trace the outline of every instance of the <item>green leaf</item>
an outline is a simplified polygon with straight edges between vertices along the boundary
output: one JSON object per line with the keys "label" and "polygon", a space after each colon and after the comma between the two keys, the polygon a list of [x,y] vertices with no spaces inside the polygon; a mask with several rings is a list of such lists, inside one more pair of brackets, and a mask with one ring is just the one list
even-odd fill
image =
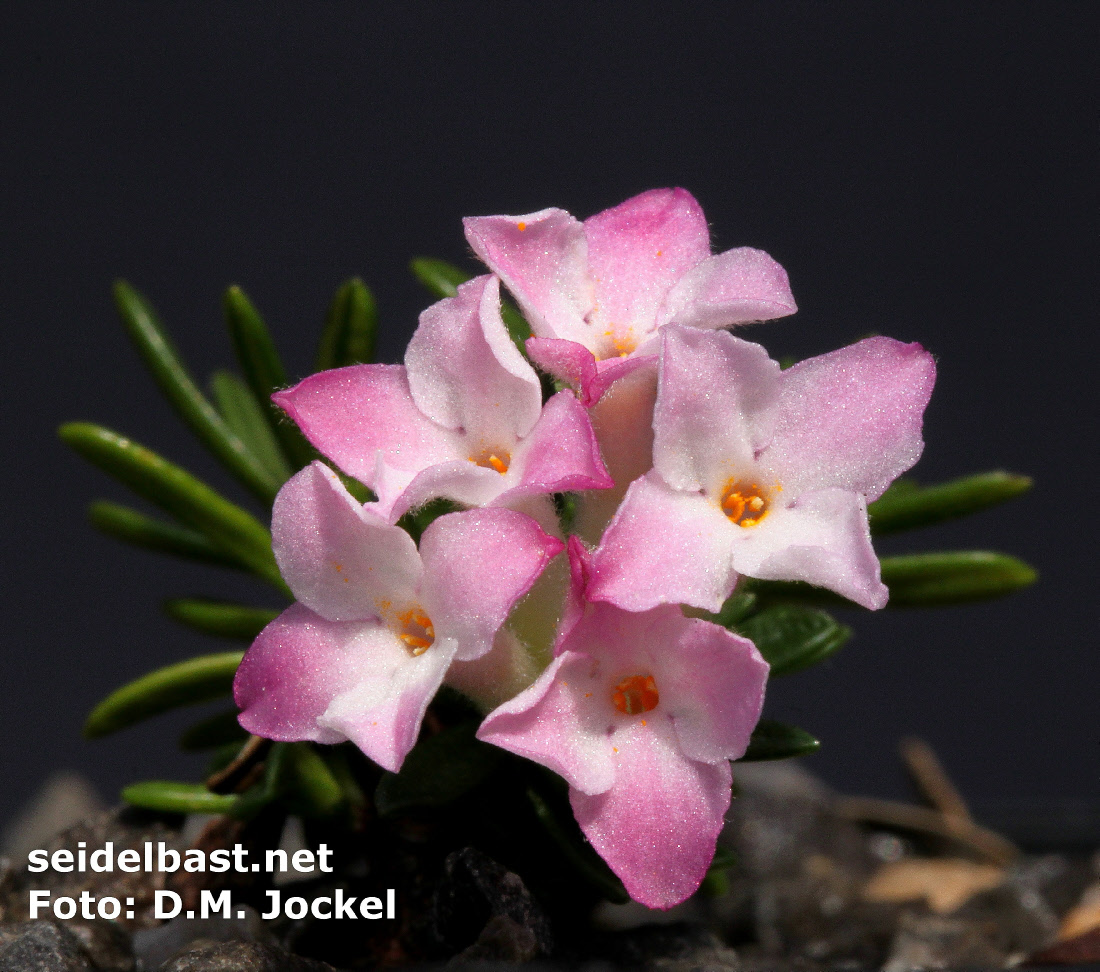
{"label": "green leaf", "polygon": [[498,765],[502,757],[501,750],[475,739],[478,722],[468,722],[442,731],[420,740],[406,758],[398,774],[386,772],[379,783],[375,795],[375,805],[380,815],[389,816],[416,807],[439,807],[452,803],[487,778]]}
{"label": "green leaf", "polygon": [[517,307],[506,298],[502,298],[501,307],[501,315],[507,329],[513,341],[526,358],[525,341],[533,335],[530,326]]}
{"label": "green leaf", "polygon": [[328,311],[317,355],[316,366],[317,371],[363,363],[370,363],[374,360],[377,335],[377,307],[372,293],[360,278],[352,278],[344,283],[337,291]]}
{"label": "green leaf", "polygon": [[235,708],[211,716],[193,725],[183,732],[179,739],[179,747],[185,751],[204,751],[232,744],[239,748],[249,735],[240,725],[238,719],[239,713]]}
{"label": "green leaf", "polygon": [[121,791],[121,798],[130,805],[159,812],[187,814],[191,813],[214,814],[227,814],[234,810],[240,799],[237,795],[213,794],[201,784],[187,783],[175,781],[155,780],[131,784]]}
{"label": "green leaf", "polygon": [[278,616],[280,611],[232,603],[195,598],[167,600],[162,607],[169,616],[183,624],[207,634],[249,641],[254,640],[263,628]]}
{"label": "green leaf", "polygon": [[271,583],[289,596],[289,591],[280,575],[272,553],[270,532],[248,512],[227,500],[194,476],[150,450],[111,430],[89,423],[76,422],[64,425],[58,430],[61,439],[90,462],[121,481],[141,496],[158,505],[186,525],[196,530],[246,568]]}
{"label": "green leaf", "polygon": [[205,702],[231,693],[234,675],[244,653],[238,651],[196,657],[154,671],[114,691],[93,709],[84,726],[83,732],[86,739],[98,738],[177,707]]}
{"label": "green leaf", "polygon": [[1027,492],[1032,487],[1032,480],[1028,477],[1001,471],[994,471],[961,478],[933,486],[921,487],[910,483],[909,487],[897,492],[889,491],[869,506],[871,532],[877,535],[926,526],[971,514],[1014,498]]}
{"label": "green leaf", "polygon": [[242,563],[215,546],[201,534],[190,529],[156,519],[131,508],[101,499],[89,505],[88,516],[92,525],[106,534],[126,543],[153,551],[172,555],[218,566],[242,568]]}
{"label": "green leaf", "polygon": [[446,298],[455,296],[459,285],[471,279],[474,275],[443,260],[425,257],[421,257],[411,260],[410,267],[415,277],[437,298]]}
{"label": "green leaf", "polygon": [[228,425],[248,446],[275,481],[284,482],[293,474],[273,431],[267,408],[261,405],[247,384],[229,371],[216,371],[211,379],[211,390],[216,406]]}
{"label": "green leaf", "polygon": [[727,628],[735,625],[756,607],[757,597],[751,590],[739,590],[733,592],[726,600],[717,614],[706,616],[712,622]]}
{"label": "green leaf", "polygon": [[748,748],[741,761],[758,761],[786,759],[810,754],[819,750],[820,742],[800,728],[769,720],[761,720],[753,731]]}
{"label": "green leaf", "polygon": [[737,632],[753,641],[771,668],[771,675],[776,676],[788,674],[801,670],[827,658],[840,648],[850,638],[851,630],[837,622],[826,612],[796,605],[777,605],[761,612],[736,625]]}
{"label": "green leaf", "polygon": [[232,473],[262,502],[269,505],[281,484],[273,478],[243,442],[230,428],[195,384],[151,307],[140,294],[124,281],[117,281],[114,288],[115,301],[124,325],[157,383],[183,421],[224,465]]}
{"label": "green leaf", "polygon": [[344,807],[344,792],[342,786],[315,747],[307,743],[293,743],[287,745],[285,775],[280,788],[291,812],[305,817],[318,818],[331,817]]}
{"label": "green leaf", "polygon": [[581,875],[608,900],[614,903],[623,904],[630,900],[622,883],[606,864],[584,840],[573,821],[560,821],[548,802],[533,788],[528,788],[526,794],[538,820],[566,858]]}
{"label": "green leaf", "polygon": [[408,533],[418,545],[424,532],[430,524],[443,515],[463,509],[462,507],[450,500],[443,498],[438,498],[428,502],[414,510],[405,513],[398,521],[398,525]]}
{"label": "green leaf", "polygon": [[223,308],[227,325],[238,362],[246,382],[267,415],[267,419],[290,465],[296,469],[302,468],[318,456],[293,424],[287,420],[284,414],[271,400],[271,394],[288,385],[288,378],[266,324],[255,307],[239,286],[230,286],[223,297]]}
{"label": "green leaf", "polygon": [[953,551],[887,557],[881,560],[882,580],[890,589],[889,607],[931,607],[991,599],[1012,593],[1035,582],[1037,575],[1034,569],[1019,559],[1003,553],[984,551]]}

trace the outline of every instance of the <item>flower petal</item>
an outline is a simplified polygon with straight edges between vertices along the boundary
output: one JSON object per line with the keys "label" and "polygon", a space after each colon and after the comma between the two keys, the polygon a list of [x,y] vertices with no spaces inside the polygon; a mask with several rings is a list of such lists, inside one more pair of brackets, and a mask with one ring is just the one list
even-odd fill
{"label": "flower petal", "polygon": [[737,339],[726,333],[670,325],[662,330],[663,342],[658,393],[654,414],[654,467],[671,487],[681,490],[719,489],[723,481],[753,470],[755,453],[769,442],[779,390],[780,368],[759,345]]}
{"label": "flower petal", "polygon": [[753,321],[774,319],[795,313],[797,309],[785,270],[764,251],[743,246],[712,256],[690,269],[672,288],[658,316],[658,326],[671,322],[690,327],[712,329]]}
{"label": "flower petal", "polygon": [[622,880],[630,896],[647,907],[667,909],[683,901],[697,890],[712,860],[716,844],[731,798],[731,770],[725,759],[713,765],[688,759],[681,754],[670,726],[660,720],[651,720],[646,728],[637,723],[629,733],[617,733],[615,785],[605,792],[590,796],[577,788],[571,789],[570,798],[578,824],[598,852]]}
{"label": "flower petal", "polygon": [[592,306],[592,284],[587,271],[587,246],[582,224],[565,211],[552,208],[521,216],[470,217],[463,221],[467,239],[476,254],[504,283],[515,298],[536,335],[545,338],[564,338],[581,342],[589,329],[583,320]]}
{"label": "flower petal", "polygon": [[335,696],[346,688],[357,659],[344,649],[359,637],[369,643],[380,629],[376,622],[335,623],[327,621],[300,604],[294,604],[263,629],[241,662],[234,679],[234,698],[241,711],[240,723],[247,731],[277,741],[314,741],[329,744],[345,741],[346,735],[317,722]]}
{"label": "flower petal", "polygon": [[430,465],[461,457],[460,443],[454,434],[439,426],[421,413],[412,399],[404,366],[357,365],[313,374],[294,387],[271,397],[294,420],[310,442],[344,471],[378,492],[380,504],[386,511],[396,497],[379,486],[379,465],[413,474]]}
{"label": "flower petal", "polygon": [[507,496],[607,488],[613,484],[601,458],[598,444],[587,412],[571,392],[563,391],[551,397],[543,407],[541,417],[531,432],[517,447],[513,457],[513,466],[519,477],[517,488]]}
{"label": "flower petal", "polygon": [[344,690],[334,698],[317,720],[320,725],[341,733],[353,742],[370,758],[385,769],[397,772],[406,756],[416,742],[426,709],[439,688],[455,654],[455,641],[440,638],[423,654],[414,657],[389,629],[380,629],[370,640],[362,637],[344,647],[354,666],[345,681]]}
{"label": "flower petal", "polygon": [[563,777],[581,793],[596,794],[606,791],[616,779],[608,721],[604,716],[605,701],[602,680],[593,674],[593,659],[581,653],[569,652],[556,657],[533,685],[489,714],[478,730],[478,738],[545,766]]}
{"label": "flower petal", "polygon": [[865,501],[859,494],[835,488],[800,495],[790,506],[773,509],[758,525],[748,528],[735,528],[732,562],[737,571],[756,578],[776,580],[799,580],[829,589],[869,609],[879,609],[887,603],[888,589],[881,583],[879,564],[871,544]]}
{"label": "flower petal", "polygon": [[571,386],[576,392],[581,403],[586,407],[594,406],[614,383],[640,369],[652,365],[656,360],[656,355],[635,354],[598,361],[588,348],[573,341],[557,339],[531,338],[525,343],[530,359],[544,371]]}
{"label": "flower petal", "polygon": [[632,329],[635,343],[640,343],[657,326],[657,312],[670,289],[689,270],[710,256],[709,232],[704,215],[696,200],[685,189],[652,189],[591,217],[583,225],[587,239],[589,271],[595,283],[596,313],[601,323],[613,328]]}
{"label": "flower petal", "polygon": [[923,450],[922,419],[935,379],[935,360],[917,343],[907,344],[885,337],[873,337],[842,349],[797,363],[782,373],[782,391],[774,439],[760,460],[774,471],[786,489],[800,490],[838,487],[862,493],[870,502],[883,492],[890,482],[914,464]]}
{"label": "flower petal", "polygon": [[329,621],[353,621],[379,616],[381,601],[401,602],[413,597],[420,583],[421,566],[416,547],[407,533],[364,508],[351,496],[332,470],[316,461],[290,479],[276,497],[272,514],[273,550],[282,575],[299,601]]}
{"label": "flower petal", "polygon": [[737,577],[731,558],[731,531],[737,530],[716,505],[697,493],[680,492],[669,488],[652,472],[631,485],[616,516],[609,525],[594,556],[588,598],[608,602],[628,611],[644,611],[664,603],[684,603],[716,612],[733,587]]}
{"label": "flower petal", "polygon": [[550,559],[565,549],[561,542],[543,532],[535,521],[524,514],[504,509],[480,509],[441,516],[426,529],[421,540],[420,555],[424,562],[423,603],[439,637],[453,638],[457,644],[457,658],[465,662],[488,653],[495,635],[518,600],[527,593]]}
{"label": "flower petal", "polygon": [[659,659],[658,683],[662,708],[670,714],[681,751],[690,759],[711,763],[739,759],[744,753],[761,713],[769,667],[752,642],[710,622],[681,617],[676,625],[676,637]]}
{"label": "flower petal", "polygon": [[417,406],[428,417],[446,428],[463,431],[472,439],[484,439],[483,446],[510,449],[537,421],[541,407],[541,392],[537,375],[510,339],[500,315],[499,282],[487,274],[462,284],[455,297],[441,300],[424,311],[406,351],[405,358],[411,394]]}

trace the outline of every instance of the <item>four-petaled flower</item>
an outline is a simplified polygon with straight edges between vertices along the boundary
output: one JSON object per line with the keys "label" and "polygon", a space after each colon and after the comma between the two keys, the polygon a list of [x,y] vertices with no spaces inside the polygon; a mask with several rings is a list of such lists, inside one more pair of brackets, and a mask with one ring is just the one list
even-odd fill
{"label": "four-petaled flower", "polygon": [[730,761],[743,755],[762,706],[768,666],[751,642],[707,621],[685,618],[679,608],[668,605],[642,612],[627,612],[608,604],[587,603],[585,589],[589,567],[583,546],[575,537],[570,540],[573,604],[566,617],[555,660],[532,686],[488,715],[478,733],[478,737],[550,768],[569,783],[571,804],[580,827],[635,900],[650,907],[668,908],[695,892],[713,859],[716,841],[731,799]]}
{"label": "four-petaled flower", "polygon": [[344,471],[373,489],[378,496],[377,512],[393,522],[407,510],[441,496],[469,506],[515,506],[547,493],[611,487],[587,414],[571,393],[561,391],[543,405],[538,377],[511,340],[500,317],[498,281],[485,275],[461,286],[454,298],[442,300],[425,311],[407,350],[405,366],[359,365],[318,373],[273,397],[318,449]]}
{"label": "four-petaled flower", "polygon": [[595,556],[590,596],[638,612],[669,601],[715,611],[731,592],[739,574],[770,580],[799,580],[830,589],[866,607],[882,608],[888,596],[870,540],[866,505],[918,459],[922,450],[921,425],[936,373],[933,358],[918,345],[877,337],[801,362],[782,372],[761,347],[726,334],[672,326],[665,328],[654,422],[653,471],[632,483]]}
{"label": "four-petaled flower", "polygon": [[550,208],[526,215],[477,217],[464,220],[467,238],[475,252],[514,294],[535,335],[526,345],[534,363],[577,388],[584,405],[594,404],[612,382],[651,360],[657,349],[653,339],[660,328],[669,323],[709,329],[786,316],[797,311],[784,269],[765,253],[747,246],[712,255],[706,219],[696,200],[682,188],[648,191],[581,222],[562,209]]}
{"label": "four-petaled flower", "polygon": [[416,740],[424,714],[453,660],[468,661],[485,656],[513,606],[563,546],[523,513],[501,509],[472,510],[440,517],[424,531],[419,550],[407,533],[360,506],[328,467],[316,462],[293,477],[277,496],[273,519],[273,545],[280,570],[298,601],[263,630],[241,663],[233,690],[244,729],[275,740],[335,743],[350,739],[380,766],[395,772]]}

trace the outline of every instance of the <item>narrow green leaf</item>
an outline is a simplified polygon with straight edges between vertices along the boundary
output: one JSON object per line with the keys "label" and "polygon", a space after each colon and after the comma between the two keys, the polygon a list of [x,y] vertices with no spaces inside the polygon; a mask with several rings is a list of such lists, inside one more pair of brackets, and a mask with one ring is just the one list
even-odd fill
{"label": "narrow green leaf", "polygon": [[425,257],[412,259],[410,267],[415,277],[437,298],[454,297],[459,285],[471,279],[474,275],[454,265],[442,260]]}
{"label": "narrow green leaf", "polygon": [[159,780],[132,783],[121,791],[121,798],[130,805],[159,812],[176,813],[229,814],[236,806],[241,797],[212,793],[201,784]]}
{"label": "narrow green leaf", "polygon": [[167,600],[162,607],[169,616],[187,626],[207,634],[249,641],[254,640],[263,628],[278,616],[280,611],[226,602],[194,598]]}
{"label": "narrow green leaf", "polygon": [[840,648],[850,637],[851,630],[837,622],[826,612],[796,605],[775,605],[736,625],[737,632],[753,641],[771,668],[771,675],[778,676],[799,671],[827,658]]}
{"label": "narrow green leaf", "polygon": [[770,720],[761,720],[753,731],[748,748],[741,761],[758,761],[786,759],[811,754],[819,749],[820,743],[813,737],[799,728]]}
{"label": "narrow green leaf", "polygon": [[318,750],[327,764],[333,776],[341,787],[343,803],[348,809],[349,823],[353,830],[358,829],[365,823],[366,816],[369,811],[369,801],[352,770],[347,757],[347,746],[326,746]]}
{"label": "narrow green leaf", "polygon": [[517,307],[508,298],[502,298],[501,307],[501,315],[507,329],[513,341],[526,357],[525,341],[533,335],[529,324]]}
{"label": "narrow green leaf", "polygon": [[262,502],[269,505],[281,484],[272,478],[244,443],[229,427],[193,381],[150,305],[140,294],[124,281],[117,281],[114,288],[115,301],[124,325],[157,383],[183,421],[224,465],[232,473]]}
{"label": "narrow green leaf", "polygon": [[283,453],[273,431],[267,408],[261,405],[247,384],[229,371],[216,371],[211,379],[211,392],[218,410],[234,433],[244,441],[274,480],[283,483],[292,476],[292,470]]}
{"label": "narrow green leaf", "polygon": [[726,600],[717,614],[708,615],[708,619],[724,627],[731,627],[735,625],[756,607],[757,595],[748,590],[739,590],[732,593]]}
{"label": "narrow green leaf", "polygon": [[946,605],[995,598],[1012,593],[1035,582],[1037,575],[1034,569],[1019,559],[1003,553],[984,551],[953,551],[887,557],[881,560],[882,580],[890,589],[889,607],[925,607]]}
{"label": "narrow green leaf", "polygon": [[352,278],[343,284],[337,291],[329,308],[316,359],[316,370],[320,371],[362,363],[370,363],[374,360],[377,334],[377,307],[372,293],[360,278]]}
{"label": "narrow green leaf", "polygon": [[388,816],[416,807],[439,807],[452,803],[484,780],[498,765],[502,755],[500,750],[476,739],[477,722],[470,722],[447,729],[421,740],[408,755],[398,774],[386,773],[379,782],[375,795],[375,805],[380,815]]}
{"label": "narrow green leaf", "polygon": [[219,549],[201,534],[188,528],[156,519],[124,505],[100,499],[90,504],[88,510],[89,519],[93,526],[120,541],[146,549],[219,566],[241,568],[241,562]]}
{"label": "narrow green leaf", "polygon": [[399,519],[398,525],[408,533],[418,545],[422,535],[429,525],[441,516],[453,512],[460,511],[462,507],[450,500],[443,498],[437,498],[428,502],[414,510],[407,512]]}
{"label": "narrow green leaf", "polygon": [[227,500],[203,482],[157,454],[109,429],[89,423],[64,424],[58,431],[61,439],[90,462],[121,481],[141,496],[158,505],[186,525],[200,532],[209,540],[248,569],[289,595],[289,591],[280,575],[272,553],[270,532],[247,511]]}
{"label": "narrow green leaf", "polygon": [[143,720],[181,706],[200,703],[227,695],[231,692],[234,675],[244,653],[238,651],[196,657],[159,669],[117,689],[95,707],[88,717],[83,730],[85,738],[98,738]]}
{"label": "narrow green leaf", "polygon": [[307,743],[293,743],[288,745],[286,757],[285,782],[283,788],[288,807],[291,811],[305,817],[322,818],[332,816],[344,807],[344,793],[340,783],[315,747]]}
{"label": "narrow green leaf", "polygon": [[239,286],[230,286],[223,297],[223,308],[227,325],[238,362],[247,384],[260,404],[289,464],[295,469],[301,469],[317,456],[299,431],[271,401],[271,394],[288,384],[288,378],[266,324],[255,307]]}
{"label": "narrow green leaf", "polygon": [[235,744],[239,748],[249,735],[240,725],[238,719],[239,713],[235,708],[211,716],[193,725],[183,732],[179,739],[179,747],[185,751],[204,751],[231,744]]}
{"label": "narrow green leaf", "polygon": [[882,534],[921,527],[968,515],[1009,500],[1026,493],[1032,487],[1032,480],[1028,477],[1001,471],[994,471],[961,478],[933,486],[921,487],[915,485],[896,493],[889,491],[869,506],[871,533]]}
{"label": "narrow green leaf", "polygon": [[528,788],[526,794],[537,818],[564,856],[585,879],[609,901],[620,904],[626,903],[630,899],[620,880],[582,838],[576,835],[571,835],[570,831],[576,829],[574,825],[559,820],[545,799],[532,788]]}
{"label": "narrow green leaf", "polygon": [[269,749],[264,760],[264,772],[261,780],[237,798],[237,802],[227,812],[236,819],[249,820],[270,803],[283,795],[286,789],[288,774],[288,759],[289,749],[294,744],[282,743],[274,743]]}

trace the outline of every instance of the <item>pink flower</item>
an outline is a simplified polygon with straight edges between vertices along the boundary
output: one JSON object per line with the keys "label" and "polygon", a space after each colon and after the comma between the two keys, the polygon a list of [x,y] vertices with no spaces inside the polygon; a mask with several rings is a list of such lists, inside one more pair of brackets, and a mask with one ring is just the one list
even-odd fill
{"label": "pink flower", "polygon": [[870,609],[883,607],[888,596],[870,540],[866,505],[921,456],[921,420],[935,380],[935,361],[920,346],[878,337],[799,363],[783,372],[761,347],[724,334],[671,326],[665,329],[654,423],[654,469],[630,487],[595,556],[589,596],[637,612],[669,601],[717,611],[740,575],[773,580],[799,580],[830,589]]}
{"label": "pink flower", "polygon": [[522,513],[501,509],[474,510],[440,517],[424,531],[419,550],[407,533],[356,503],[329,467],[316,462],[289,480],[276,499],[273,516],[273,547],[281,572],[299,601],[264,629],[242,661],[233,686],[243,728],[273,740],[335,743],[350,739],[382,767],[395,772],[416,740],[424,712],[454,660],[468,661],[486,656],[513,606],[563,546]]}
{"label": "pink flower", "polygon": [[745,247],[712,256],[706,220],[696,200],[683,189],[650,190],[581,222],[563,210],[553,208],[526,215],[466,218],[466,236],[477,255],[501,278],[518,301],[535,335],[526,346],[536,364],[579,389],[584,405],[594,404],[613,381],[648,362],[657,349],[652,339],[658,329],[671,322],[698,328],[714,328],[790,315],[796,308],[784,270],[764,252]]}
{"label": "pink flower", "polygon": [[574,583],[556,659],[532,686],[491,713],[479,728],[478,737],[550,768],[569,782],[571,804],[582,831],[623,882],[632,898],[650,907],[669,908],[695,892],[709,867],[731,795],[730,761],[743,755],[761,710],[768,667],[752,643],[712,623],[685,618],[677,607],[665,606],[636,614],[586,600],[587,553],[575,537],[569,546]]}
{"label": "pink flower", "polygon": [[455,296],[427,308],[406,352],[406,366],[360,365],[320,373],[273,397],[322,453],[336,462],[341,469],[373,489],[378,497],[377,512],[392,522],[408,510],[439,496],[470,506],[515,506],[531,496],[570,490],[610,487],[586,411],[569,392],[558,393],[543,406],[537,375],[512,342],[499,315],[499,282],[487,275],[465,283]]}

